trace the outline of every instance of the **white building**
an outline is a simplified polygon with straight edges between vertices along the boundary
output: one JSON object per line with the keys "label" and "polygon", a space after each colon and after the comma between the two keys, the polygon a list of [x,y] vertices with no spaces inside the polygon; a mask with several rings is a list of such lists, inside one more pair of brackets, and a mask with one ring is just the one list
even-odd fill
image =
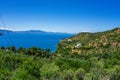
{"label": "white building", "polygon": [[81,43],[77,43],[75,46],[75,48],[78,48],[82,46],[82,44]]}

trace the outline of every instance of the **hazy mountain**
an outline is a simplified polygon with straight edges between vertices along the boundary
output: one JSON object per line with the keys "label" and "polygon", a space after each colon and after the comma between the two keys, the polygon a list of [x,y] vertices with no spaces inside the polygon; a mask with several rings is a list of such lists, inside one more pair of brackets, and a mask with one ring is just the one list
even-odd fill
{"label": "hazy mountain", "polygon": [[47,33],[47,32],[39,30],[29,30],[27,31],[13,31],[16,33],[22,33],[33,34],[46,33]]}
{"label": "hazy mountain", "polygon": [[27,34],[70,34],[68,33],[56,32],[48,32],[40,30],[34,30],[22,31],[18,31],[6,30],[2,30],[4,29],[0,30],[0,33],[4,33],[2,34],[7,33],[19,33],[24,34],[22,33]]}
{"label": "hazy mountain", "polygon": [[0,29],[0,33],[2,34],[7,33],[12,33],[14,32],[10,30],[6,30]]}

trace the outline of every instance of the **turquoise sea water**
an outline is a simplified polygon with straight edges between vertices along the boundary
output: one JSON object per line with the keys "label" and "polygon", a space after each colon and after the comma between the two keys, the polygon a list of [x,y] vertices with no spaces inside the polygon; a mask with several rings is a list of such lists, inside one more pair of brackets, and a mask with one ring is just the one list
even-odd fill
{"label": "turquoise sea water", "polygon": [[52,50],[50,51],[55,51],[57,47],[57,43],[62,39],[67,38],[73,36],[73,34],[56,34],[58,33],[54,34],[31,34],[17,33],[12,33],[8,34],[5,34],[1,36],[0,37],[0,46],[5,46],[6,47],[10,46],[14,46],[18,49],[20,47],[28,48],[33,47],[43,48],[44,49],[49,48]]}

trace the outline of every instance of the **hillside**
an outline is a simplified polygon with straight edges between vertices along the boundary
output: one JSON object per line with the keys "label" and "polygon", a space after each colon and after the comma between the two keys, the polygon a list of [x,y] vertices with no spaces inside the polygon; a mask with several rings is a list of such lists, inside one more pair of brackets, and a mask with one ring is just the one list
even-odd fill
{"label": "hillside", "polygon": [[75,53],[79,54],[84,53],[88,54],[97,53],[111,53],[117,51],[115,50],[120,50],[120,28],[115,28],[115,29],[103,32],[91,33],[80,33],[76,35],[73,37],[66,39],[62,40],[58,45],[58,53],[64,53],[68,54],[66,53],[70,54]]}

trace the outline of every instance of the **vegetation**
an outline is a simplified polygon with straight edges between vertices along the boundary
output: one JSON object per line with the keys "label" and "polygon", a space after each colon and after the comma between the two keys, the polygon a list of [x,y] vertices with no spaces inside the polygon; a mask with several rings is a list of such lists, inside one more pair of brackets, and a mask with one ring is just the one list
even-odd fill
{"label": "vegetation", "polygon": [[97,33],[81,33],[69,39],[65,39],[61,41],[58,45],[58,49],[55,53],[51,53],[50,49],[43,49],[35,48],[35,47],[27,49],[23,48],[15,49],[15,47],[14,46],[6,48],[5,47],[1,47],[0,52],[0,80],[119,80],[120,78],[120,40],[120,36],[119,38],[120,33],[120,29],[118,28],[113,30],[105,32]]}
{"label": "vegetation", "polygon": [[[115,29],[103,32],[93,33],[82,33],[78,34],[75,36],[68,39],[65,39],[61,41],[58,45],[59,45],[58,49],[58,53],[60,53],[64,51],[67,51],[71,53],[77,53],[79,54],[84,53],[88,54],[97,53],[111,53],[119,49],[120,49],[120,35],[119,37],[120,33],[120,28],[117,28]],[[81,44],[81,46],[77,46],[77,44]]]}

